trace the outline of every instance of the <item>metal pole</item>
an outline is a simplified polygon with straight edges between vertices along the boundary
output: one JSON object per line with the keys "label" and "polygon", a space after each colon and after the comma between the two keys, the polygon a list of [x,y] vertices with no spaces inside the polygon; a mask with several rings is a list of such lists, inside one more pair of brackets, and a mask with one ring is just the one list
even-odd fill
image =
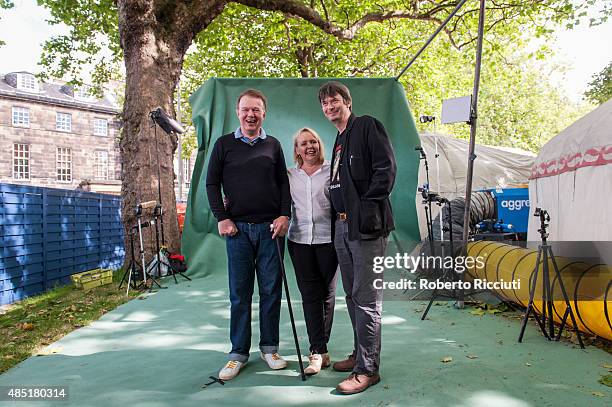
{"label": "metal pole", "polygon": [[[484,33],[485,13],[485,0],[480,0],[480,6],[476,58],[474,84],[472,96],[470,124],[471,125],[469,146],[467,175],[466,180],[466,189],[462,242],[464,246],[464,252],[467,256],[467,245],[470,221],[470,214],[472,187],[473,170],[474,162],[476,155],[474,155],[477,124],[477,111],[481,64],[482,58],[482,46]],[[461,291],[460,297],[457,303],[457,308],[463,308],[463,294]]]}
{"label": "metal pole", "polygon": [[484,30],[485,8],[485,0],[480,0],[480,9],[476,58],[474,85],[472,97],[470,124],[471,125],[470,134],[467,175],[466,184],[465,208],[464,212],[463,227],[464,225],[462,241],[465,245],[467,242],[469,229],[473,171],[474,162],[476,155],[474,155],[477,124],[477,114],[478,98],[480,77],[482,54],[482,47]]}
{"label": "metal pole", "polygon": [[[436,121],[435,117],[433,122],[434,132],[435,151],[436,167],[436,179],[437,183],[436,192],[441,195],[440,181],[439,160],[438,144],[437,142]],[[443,215],[444,215],[443,207],[441,205],[439,214],[440,220],[440,241],[443,242],[444,240],[444,233],[443,229],[444,223]]]}
{"label": "metal pole", "polygon": [[[182,151],[182,145],[181,134],[177,134],[178,148],[178,158],[179,166],[178,164],[179,169],[178,180],[178,192],[179,200],[182,201],[183,193],[182,194],[183,186],[183,176],[184,176],[183,172]],[[177,92],[177,120],[179,124],[182,124],[181,119],[181,92],[180,79],[179,77]]]}
{"label": "metal pole", "polygon": [[397,76],[395,79],[397,81],[414,62],[427,47],[439,33],[448,23],[461,8],[467,0],[461,0],[460,2],[451,13],[444,21],[440,26],[430,37],[427,41],[419,50]]}

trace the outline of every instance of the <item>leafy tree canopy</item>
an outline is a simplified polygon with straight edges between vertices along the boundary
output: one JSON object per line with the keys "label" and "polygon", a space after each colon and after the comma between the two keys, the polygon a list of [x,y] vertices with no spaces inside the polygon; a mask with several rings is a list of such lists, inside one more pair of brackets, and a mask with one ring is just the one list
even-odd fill
{"label": "leafy tree canopy", "polygon": [[[239,5],[228,7],[195,41],[196,49],[186,57],[183,88],[186,97],[210,77],[246,77],[251,76],[274,77],[310,76],[331,77],[360,76],[395,76],[438,25],[439,21],[389,20],[365,27],[349,42],[326,34],[303,20],[277,12],[263,12]],[[550,53],[545,47],[530,54],[523,51],[530,36],[547,34],[542,25],[530,24],[535,17],[519,10],[490,10],[487,16],[487,29],[479,112],[479,141],[487,144],[512,146],[535,151],[551,137],[584,112],[568,100],[550,84],[542,69],[545,64],[539,61]],[[477,26],[477,13],[467,8],[430,47],[401,79],[415,115],[440,113],[442,99],[471,94],[473,81],[474,47],[473,35]],[[455,125],[436,129],[465,138],[469,136],[468,126]],[[418,124],[420,130],[433,131],[432,125]]]}
{"label": "leafy tree canopy", "polygon": [[[324,56],[329,47],[347,47],[346,42],[338,39],[352,38],[362,29],[372,23],[388,21],[412,20],[424,23],[413,27],[413,39],[422,39],[427,29],[442,21],[459,1],[453,0],[415,0],[407,1],[389,0],[383,1],[355,0],[284,1],[238,0],[226,2],[231,6],[235,2],[254,7],[245,13],[241,8],[229,7],[218,19],[233,21],[246,14],[266,16],[270,26],[251,26],[253,30],[268,31],[268,37],[279,40],[288,32],[294,36],[287,38],[284,45],[270,51],[279,63],[282,58],[279,54],[285,51],[292,53],[302,52],[301,59],[312,58],[309,75],[317,74],[317,65],[348,62],[352,61],[334,61]],[[69,33],[51,38],[45,43],[41,63],[48,75],[70,78],[73,83],[81,84],[83,67],[93,68],[92,82],[98,85],[105,83],[111,78],[113,65],[121,61],[122,55],[118,25],[118,12],[116,0],[37,0],[39,4],[50,10],[52,24],[62,23],[69,27]],[[488,3],[490,26],[516,19],[519,23],[534,25],[536,34],[541,35],[551,32],[548,22],[563,23],[571,26],[580,23],[580,18],[586,15],[586,10],[599,1],[605,2],[600,16],[591,19],[592,25],[604,21],[611,12],[609,0],[589,0],[575,4],[572,0],[529,0],[515,3],[496,0],[490,0]],[[478,8],[476,2],[472,1],[466,4],[453,25],[446,32],[457,47],[473,41]],[[230,35],[233,27],[216,23],[215,35],[208,35],[208,41],[225,42]],[[163,12],[171,10],[183,1],[170,1],[159,7],[158,21],[164,20]],[[307,21],[290,12],[298,7],[307,11],[303,14],[316,16]],[[308,53],[308,43],[325,43],[314,56]],[[225,48],[228,59],[245,57],[229,57],[233,53],[239,54],[240,47]],[[333,25],[343,29],[329,30],[335,35],[331,37],[320,29]],[[282,71],[286,74],[286,66],[275,66],[270,73]],[[0,5],[12,5],[11,0],[0,0]],[[198,8],[200,1],[191,1],[190,7]],[[244,26],[251,21],[240,20],[240,25]],[[256,11],[263,10],[282,10],[278,12]],[[200,43],[206,43],[206,39],[200,39]],[[365,67],[361,63],[357,69]],[[203,32],[212,31],[210,27]],[[379,58],[385,58],[384,52]],[[132,7],[138,6],[138,1]]]}
{"label": "leafy tree canopy", "polygon": [[602,104],[612,98],[612,62],[610,62],[602,71],[594,75],[591,82],[587,85],[587,89],[585,93],[585,98],[594,104]]}

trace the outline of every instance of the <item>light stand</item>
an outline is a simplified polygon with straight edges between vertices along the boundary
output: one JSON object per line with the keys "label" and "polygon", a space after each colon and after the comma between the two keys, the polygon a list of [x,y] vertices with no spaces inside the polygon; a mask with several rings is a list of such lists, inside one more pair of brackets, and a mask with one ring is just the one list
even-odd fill
{"label": "light stand", "polygon": [[[173,119],[169,117],[161,107],[150,112],[149,115],[153,123],[156,153],[157,167],[157,177],[158,201],[154,211],[156,235],[156,246],[157,250],[155,259],[158,275],[161,276],[161,266],[165,265],[172,275],[177,285],[178,283],[176,276],[177,274],[189,281],[192,281],[189,277],[180,272],[167,262],[161,259],[160,253],[162,249],[166,251],[165,239],[163,215],[164,214],[162,201],[161,184],[161,176],[157,133],[158,126],[168,134],[181,135],[185,130],[181,125]],[[159,232],[161,229],[161,247],[159,240]],[[160,230],[156,227],[159,221]]]}
{"label": "light stand", "polygon": [[420,155],[419,159],[424,161],[424,165],[426,174],[426,184],[418,188],[418,192],[422,193],[425,200],[422,202],[426,205],[424,207],[425,211],[427,227],[429,241],[432,243],[434,239],[433,236],[433,232],[432,221],[433,223],[432,215],[431,200],[426,199],[429,192],[430,183],[428,162],[426,154],[422,147],[415,147],[415,151],[419,151]]}
{"label": "light stand", "polygon": [[[153,212],[155,228],[156,244],[157,253],[155,258],[157,271],[159,276],[162,277],[161,268],[163,266],[165,266],[169,273],[165,275],[171,274],[174,279],[176,285],[178,283],[176,275],[178,275],[191,282],[191,278],[187,276],[175,269],[166,259],[168,258],[167,253],[165,246],[160,246],[160,231],[157,226],[161,218],[162,212],[162,206],[159,204],[157,204]],[[163,228],[161,228],[161,233],[162,243],[163,245]],[[161,255],[162,251],[164,255],[163,259]]]}
{"label": "light stand", "polygon": [[[144,243],[142,232],[143,227],[149,226],[152,222],[148,222],[148,224],[143,224],[142,219],[141,221],[143,208],[148,208],[154,205],[156,201],[149,201],[144,203],[138,204],[136,208],[137,226],[138,233],[139,237],[140,251],[140,255],[142,263],[143,275],[143,284],[146,286],[149,279],[151,280],[151,285],[148,290],[152,290],[154,285],[161,289],[167,287],[162,287],[157,280],[152,274],[148,272],[148,267],[146,266],[145,255]],[[159,252],[156,254],[159,255]]]}
{"label": "light stand", "polygon": [[[452,215],[450,201],[434,193],[429,193],[427,199],[427,200],[436,202],[438,206],[444,205],[448,208],[449,218],[449,225],[448,229],[445,229],[444,224],[444,208],[441,209],[440,214],[440,229],[449,231],[449,240],[451,256],[454,258],[453,238],[452,229]],[[437,285],[432,292],[429,302],[421,317],[421,320],[425,320],[430,309],[433,303],[438,296],[438,290]],[[442,271],[441,280],[447,280],[449,270],[442,264]],[[440,242],[442,253],[442,259],[444,259],[444,246],[445,242],[441,240]],[[433,249],[434,243],[432,240],[432,256],[434,251]]]}
{"label": "light stand", "polygon": [[[134,242],[134,233],[138,227],[137,225],[130,228],[129,234],[130,238],[130,261],[123,276],[118,288],[121,289],[121,288],[127,277],[127,287],[126,296],[129,296],[130,285],[132,289],[136,289],[139,287],[136,281],[137,277],[142,273],[142,265],[137,261],[135,257]],[[140,275],[144,278],[144,274]]]}
{"label": "light stand", "polygon": [[[579,342],[581,348],[585,349],[572,308],[551,247],[547,242],[547,238],[549,235],[546,230],[549,225],[550,217],[547,211],[537,207],[533,216],[540,217],[540,228],[538,231],[541,237],[541,243],[538,247],[537,257],[531,283],[529,302],[523,319],[519,336],[518,342],[521,343],[529,316],[533,311],[533,315],[546,339],[551,340],[559,341],[563,330],[566,326],[568,314],[569,315]],[[566,307],[558,333],[555,334],[555,330],[553,312],[553,289],[550,277],[549,266],[549,260],[551,261],[555,274],[555,276],[561,290]],[[535,313],[533,305],[540,266],[540,260],[542,260],[542,303],[541,318]]]}

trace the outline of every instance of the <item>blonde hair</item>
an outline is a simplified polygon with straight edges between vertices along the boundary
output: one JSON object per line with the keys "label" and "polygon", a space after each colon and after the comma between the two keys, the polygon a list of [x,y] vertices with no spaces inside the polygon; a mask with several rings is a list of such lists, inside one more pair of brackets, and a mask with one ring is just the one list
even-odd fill
{"label": "blonde hair", "polygon": [[294,162],[300,167],[304,164],[302,157],[298,155],[297,151],[297,147],[298,137],[303,133],[310,133],[317,141],[319,145],[319,153],[317,163],[321,165],[324,161],[324,145],[320,137],[316,131],[310,128],[304,127],[297,131],[297,132],[294,136]]}

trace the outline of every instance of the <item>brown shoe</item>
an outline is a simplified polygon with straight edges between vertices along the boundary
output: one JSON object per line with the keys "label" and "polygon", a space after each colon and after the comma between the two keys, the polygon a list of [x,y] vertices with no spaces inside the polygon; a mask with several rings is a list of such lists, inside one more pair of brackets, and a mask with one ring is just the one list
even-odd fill
{"label": "brown shoe", "polygon": [[337,385],[336,389],[339,393],[344,394],[354,394],[359,393],[365,390],[369,387],[376,384],[380,381],[380,377],[377,373],[370,376],[364,374],[360,374],[352,373],[343,381]]}
{"label": "brown shoe", "polygon": [[348,355],[347,359],[340,361],[334,363],[332,367],[334,371],[347,372],[351,372],[355,366],[356,362],[355,361],[354,353],[350,355]]}

